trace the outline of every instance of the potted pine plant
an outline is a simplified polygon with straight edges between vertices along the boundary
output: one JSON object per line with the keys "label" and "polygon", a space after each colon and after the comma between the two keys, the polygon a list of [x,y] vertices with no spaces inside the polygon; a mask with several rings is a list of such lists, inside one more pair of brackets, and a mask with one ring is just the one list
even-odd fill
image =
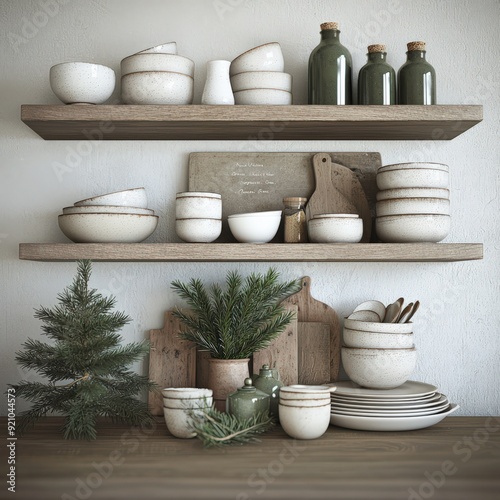
{"label": "potted pine plant", "polygon": [[210,351],[207,386],[213,390],[217,409],[224,410],[227,395],[242,386],[244,379],[249,376],[248,362],[253,353],[265,348],[278,336],[282,333],[293,317],[293,313],[285,309],[280,303],[283,298],[298,291],[300,287],[300,280],[295,280],[279,283],[279,272],[272,268],[265,274],[252,274],[244,278],[233,270],[227,274],[224,289],[218,284],[207,286],[198,279],[192,279],[187,283],[172,281],[172,288],[191,307],[188,312],[175,307],[173,314],[182,321],[185,328],[180,334],[181,338],[194,342],[200,350]]}

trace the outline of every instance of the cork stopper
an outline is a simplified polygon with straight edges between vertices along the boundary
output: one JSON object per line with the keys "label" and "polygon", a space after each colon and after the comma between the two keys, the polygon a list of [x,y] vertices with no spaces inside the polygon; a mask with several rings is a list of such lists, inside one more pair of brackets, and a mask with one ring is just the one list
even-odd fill
{"label": "cork stopper", "polygon": [[372,45],[369,45],[368,48],[368,53],[381,53],[386,52],[386,46],[382,44],[376,44]]}
{"label": "cork stopper", "polygon": [[425,51],[426,49],[426,43],[422,41],[414,41],[408,43],[407,46],[408,51]]}
{"label": "cork stopper", "polygon": [[339,24],[336,22],[325,22],[320,25],[320,27],[322,31],[331,30],[338,30],[339,28]]}

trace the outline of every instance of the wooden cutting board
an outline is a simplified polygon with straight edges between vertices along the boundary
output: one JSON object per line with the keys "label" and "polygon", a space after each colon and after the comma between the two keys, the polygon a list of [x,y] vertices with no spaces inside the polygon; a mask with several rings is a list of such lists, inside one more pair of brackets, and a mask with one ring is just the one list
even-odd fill
{"label": "wooden cutting board", "polygon": [[[182,327],[180,321],[172,315],[172,311],[166,311],[164,318],[164,325],[162,329],[150,330],[149,379],[158,384],[159,388],[172,387],[196,387],[196,344],[179,339],[179,333]],[[153,415],[163,415],[163,401],[161,392],[151,391],[148,397],[148,402]]]}
{"label": "wooden cutting board", "polygon": [[[329,353],[330,381],[337,381],[339,374],[340,362],[341,329],[338,317],[334,309],[323,303],[315,299],[311,295],[311,278],[306,276],[302,278],[302,287],[300,291],[283,300],[283,304],[293,304],[298,306],[297,316],[299,323],[315,322],[328,324],[330,329],[330,348]],[[301,373],[299,373],[299,380],[301,377]]]}
{"label": "wooden cutting board", "polygon": [[298,322],[298,368],[299,372],[298,383],[303,384],[320,385],[331,381],[330,368],[330,325],[327,323],[311,322]]}

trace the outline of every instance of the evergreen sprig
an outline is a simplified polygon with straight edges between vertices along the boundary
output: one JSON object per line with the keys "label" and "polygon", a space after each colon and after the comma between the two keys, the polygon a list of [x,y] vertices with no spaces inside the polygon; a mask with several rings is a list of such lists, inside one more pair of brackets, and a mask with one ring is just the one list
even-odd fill
{"label": "evergreen sprig", "polygon": [[33,370],[48,379],[48,383],[22,381],[14,387],[17,395],[33,403],[30,409],[22,413],[17,429],[21,433],[48,413],[56,412],[66,416],[62,434],[65,438],[84,439],[93,439],[97,438],[96,423],[99,416],[111,417],[115,421],[136,425],[154,420],[146,404],[133,397],[143,391],[152,389],[155,385],[146,378],[126,369],[129,365],[142,359],[150,350],[147,342],[120,345],[121,338],[117,332],[132,320],[122,312],[112,312],[115,305],[115,297],[103,297],[97,290],[88,288],[91,272],[91,261],[78,261],[77,274],[72,284],[58,295],[59,304],[51,309],[43,307],[35,311],[35,317],[43,321],[42,332],[54,342],[49,344],[29,338],[23,345],[24,350],[16,353],[16,360],[22,368]]}
{"label": "evergreen sprig", "polygon": [[201,349],[208,350],[213,358],[224,359],[242,359],[250,357],[253,353],[263,349],[283,331],[293,318],[293,312],[287,311],[279,302],[283,297],[300,290],[300,281],[294,280],[282,283],[278,282],[279,275],[276,270],[270,269],[265,275],[252,274],[244,279],[235,271],[229,272],[226,278],[226,286],[224,291],[218,283],[207,287],[198,279],[192,279],[186,284],[179,281],[172,282],[172,288],[190,305],[191,311],[185,312],[176,307],[173,314],[180,319],[186,327],[180,334],[183,339],[196,343]]}

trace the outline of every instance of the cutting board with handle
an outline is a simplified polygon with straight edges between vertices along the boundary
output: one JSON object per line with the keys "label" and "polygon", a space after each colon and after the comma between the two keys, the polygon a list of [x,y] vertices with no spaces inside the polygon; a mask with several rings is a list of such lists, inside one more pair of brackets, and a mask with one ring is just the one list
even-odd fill
{"label": "cutting board with handle", "polygon": [[[196,347],[194,343],[180,339],[179,334],[182,328],[180,320],[174,317],[171,311],[166,311],[164,318],[164,328],[151,330],[150,335],[149,379],[158,384],[159,388],[172,387],[196,387]],[[153,415],[163,415],[163,401],[161,392],[150,391],[148,402]]]}
{"label": "cutting board with handle", "polygon": [[[306,276],[301,279],[302,287],[300,291],[286,298],[282,303],[295,305],[298,307],[297,314],[298,323],[309,323],[311,322],[329,325],[329,350],[327,354],[329,358],[330,381],[335,381],[338,379],[340,366],[340,356],[341,334],[340,323],[337,314],[333,308],[313,298],[311,294],[311,278]],[[307,335],[311,330],[307,327],[299,327],[300,335]],[[309,369],[303,365],[301,374],[299,370],[299,381]],[[299,338],[298,345],[307,345],[306,338],[304,341]]]}
{"label": "cutting board with handle", "polygon": [[330,325],[327,323],[313,322],[298,322],[298,366],[299,374],[298,383],[303,384],[320,385],[331,381],[330,368]]}

